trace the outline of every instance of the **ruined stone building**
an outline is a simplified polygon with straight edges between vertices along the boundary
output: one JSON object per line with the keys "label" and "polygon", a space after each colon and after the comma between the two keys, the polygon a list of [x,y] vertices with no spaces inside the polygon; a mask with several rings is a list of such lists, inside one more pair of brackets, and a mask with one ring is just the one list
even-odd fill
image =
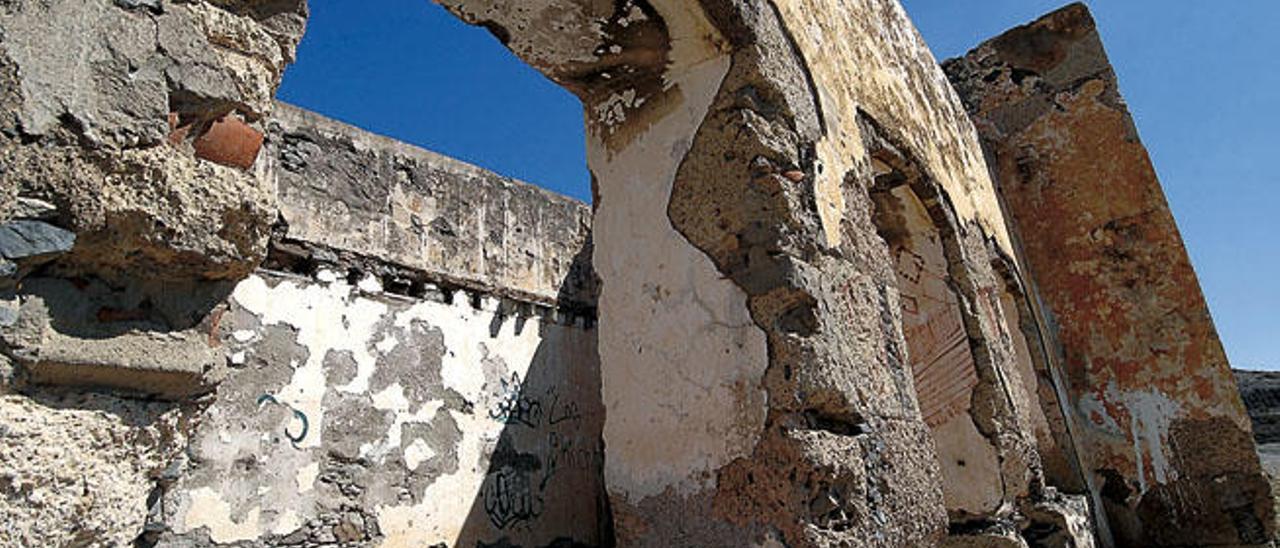
{"label": "ruined stone building", "polygon": [[1176,226],[1087,9],[1075,4],[939,65],[895,0],[440,0],[455,16],[486,29],[520,58],[582,100],[595,200],[590,206],[272,100],[306,24],[306,0],[0,0],[0,546],[523,546],[887,546],[1266,546],[1275,533],[1272,491],[1254,448],[1250,424]]}

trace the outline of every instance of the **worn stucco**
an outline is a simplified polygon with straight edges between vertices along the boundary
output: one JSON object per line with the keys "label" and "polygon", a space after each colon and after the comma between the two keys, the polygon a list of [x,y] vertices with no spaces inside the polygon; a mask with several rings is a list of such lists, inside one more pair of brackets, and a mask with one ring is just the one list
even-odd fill
{"label": "worn stucco", "polygon": [[244,541],[286,543],[290,537],[318,542],[338,536],[370,546],[493,545],[503,539],[526,545],[547,545],[561,537],[585,544],[599,543],[602,504],[599,382],[594,332],[579,318],[560,324],[554,318],[504,312],[500,300],[484,297],[475,302],[460,294],[450,302],[411,299],[383,294],[374,286],[263,273],[251,276],[237,287],[221,323],[232,367],[216,394],[216,401],[200,415],[185,458],[176,465],[179,478],[163,495],[163,542],[191,539],[225,543]]}
{"label": "worn stucco", "polygon": [[1089,474],[1093,474],[1118,541],[1133,545],[1229,545],[1265,543],[1273,526],[1269,489],[1250,442],[1249,424],[1192,267],[1153,168],[1119,92],[1117,81],[1088,10],[1078,3],[992,40],[947,66],[991,153],[1001,190],[1025,253],[1028,279],[1041,302],[1068,387]]}

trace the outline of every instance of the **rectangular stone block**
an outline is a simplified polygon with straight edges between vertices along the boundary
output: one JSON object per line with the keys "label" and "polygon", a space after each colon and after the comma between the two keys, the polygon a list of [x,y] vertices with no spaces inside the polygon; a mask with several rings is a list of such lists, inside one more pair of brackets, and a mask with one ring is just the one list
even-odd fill
{"label": "rectangular stone block", "polygon": [[1090,13],[1077,3],[988,42],[944,66],[978,126],[1018,238],[1032,291],[1038,295],[1068,388],[1072,410],[1083,431],[1078,439],[1119,544],[1136,546],[1262,544],[1271,537],[1273,510],[1250,436],[1250,426],[1193,269],[1147,152],[1138,137]]}
{"label": "rectangular stone block", "polygon": [[0,349],[19,365],[22,373],[18,381],[34,384],[116,389],[132,393],[172,398],[188,396],[210,389],[205,376],[223,365],[225,358],[217,340],[197,327],[173,329],[159,321],[147,301],[129,302],[130,296],[110,290],[100,283],[46,278],[31,278],[23,281],[21,289],[9,299],[0,298]]}

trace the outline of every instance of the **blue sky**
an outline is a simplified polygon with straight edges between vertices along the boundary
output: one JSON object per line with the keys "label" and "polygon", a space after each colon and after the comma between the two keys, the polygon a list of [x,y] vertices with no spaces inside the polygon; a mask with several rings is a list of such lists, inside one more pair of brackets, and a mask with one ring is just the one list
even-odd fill
{"label": "blue sky", "polygon": [[[1121,86],[1160,175],[1234,367],[1280,369],[1280,174],[1275,162],[1280,153],[1280,34],[1280,0],[1096,0],[1090,3],[1121,81]],[[585,200],[589,199],[581,109],[577,100],[517,60],[484,31],[461,24],[428,0],[382,0],[376,4],[346,0],[311,0],[312,17],[296,63],[286,72],[280,98],[338,119]],[[980,42],[1065,4],[1058,0],[902,0],[939,60],[958,55]]]}

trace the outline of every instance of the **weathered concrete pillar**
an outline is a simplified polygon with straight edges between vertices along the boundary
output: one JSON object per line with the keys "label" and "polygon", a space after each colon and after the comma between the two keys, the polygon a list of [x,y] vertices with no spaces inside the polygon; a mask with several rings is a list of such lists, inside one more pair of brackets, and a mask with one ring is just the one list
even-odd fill
{"label": "weathered concrete pillar", "polygon": [[1273,528],[1269,488],[1254,453],[1249,424],[1193,270],[1153,168],[1119,92],[1116,79],[1087,8],[1078,3],[988,42],[946,67],[975,120],[998,173],[999,186],[1020,236],[1032,285],[1042,304],[1069,386],[1071,408],[1084,428],[1080,439],[1118,541],[1126,545],[1230,545],[1266,543]]}

